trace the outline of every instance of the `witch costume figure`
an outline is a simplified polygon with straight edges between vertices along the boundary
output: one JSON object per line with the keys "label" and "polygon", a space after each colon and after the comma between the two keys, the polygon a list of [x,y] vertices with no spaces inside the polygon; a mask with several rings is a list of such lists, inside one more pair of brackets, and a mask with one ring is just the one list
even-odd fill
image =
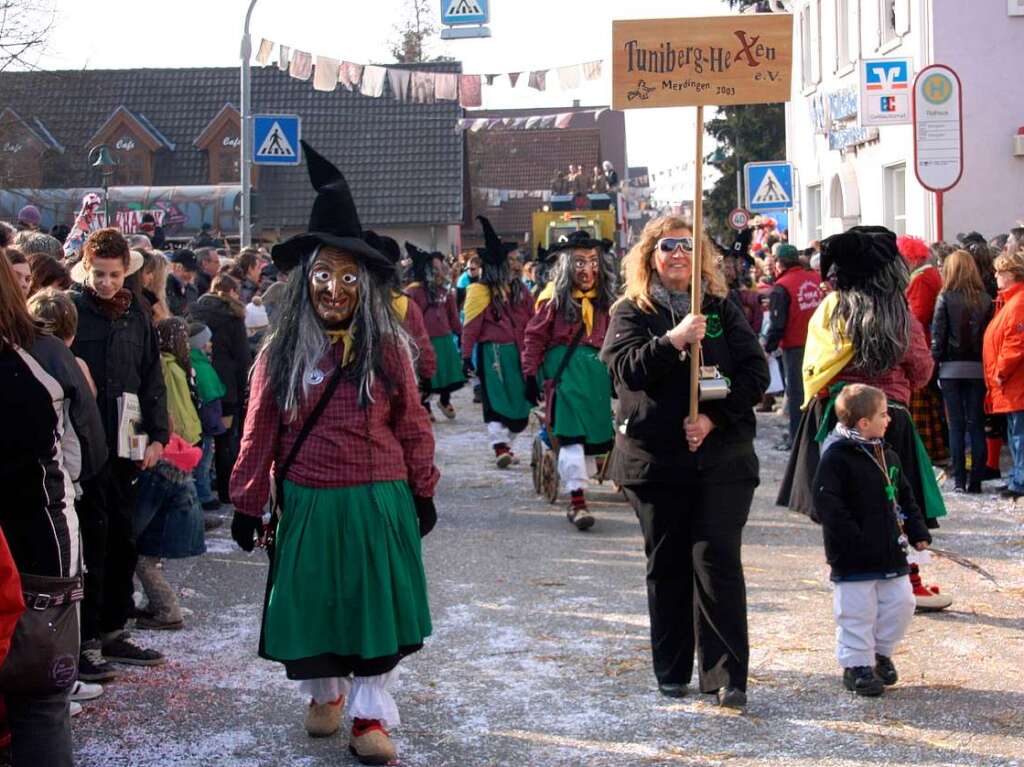
{"label": "witch costume figure", "polygon": [[606,454],[615,440],[611,409],[611,380],[607,368],[598,356],[608,328],[609,310],[616,297],[615,265],[609,253],[611,241],[594,239],[583,230],[574,233],[561,246],[550,280],[537,299],[537,312],[526,328],[523,361],[529,398],[543,388],[548,433],[558,445],[558,474],[571,498],[567,518],[579,530],[589,529],[596,521],[586,505],[584,490],[588,480],[587,456]]}
{"label": "witch costume figure", "polygon": [[473,370],[474,351],[485,421],[498,468],[507,468],[515,458],[511,448],[512,437],[525,429],[532,404],[527,398],[520,357],[526,325],[532,315],[532,299],[521,280],[511,278],[508,260],[510,253],[517,250],[517,244],[502,242],[487,219],[480,216],[485,238],[485,247],[476,249],[482,261],[481,280],[468,286],[464,308],[465,317],[462,341],[463,371]]}
{"label": "witch costume figure", "polygon": [[413,341],[416,372],[421,381],[431,379],[436,371],[436,361],[434,351],[431,345],[423,313],[418,305],[411,304],[407,291],[403,290],[400,274],[401,248],[393,238],[367,231],[363,237],[371,247],[383,254],[395,268],[391,278],[392,298],[392,308],[401,325]]}
{"label": "witch costume figure", "polygon": [[[925,447],[915,427],[909,409],[912,391],[928,384],[934,364],[921,323],[913,315],[904,294],[910,279],[907,264],[898,252],[896,235],[884,227],[858,226],[822,242],[821,275],[834,283],[834,290],[827,295],[810,319],[802,369],[805,395],[804,411],[776,503],[817,519],[811,484],[820,459],[821,445],[837,421],[833,406],[840,391],[850,383],[863,383],[882,389],[888,398],[891,422],[884,439],[896,452],[929,528],[938,528],[938,519],[947,512]],[[941,610],[951,605],[951,598],[937,587],[922,583],[918,562],[911,562],[911,579],[918,610]]]}
{"label": "witch costume figure", "polygon": [[421,378],[422,400],[429,413],[431,394],[439,395],[439,409],[446,418],[454,420],[456,413],[451,402],[451,394],[465,384],[467,378],[463,374],[456,336],[461,336],[462,330],[455,294],[448,284],[448,270],[441,252],[427,252],[406,241],[405,248],[412,262],[412,280],[405,288],[411,302],[421,310],[436,363],[435,374],[428,378]]}
{"label": "witch costume figure", "polygon": [[399,661],[420,649],[431,628],[420,540],[437,521],[432,498],[439,474],[434,465],[434,441],[426,412],[420,405],[409,339],[391,309],[391,262],[366,243],[347,183],[335,167],[303,142],[310,177],[316,193],[308,231],[273,247],[272,258],[278,269],[291,272],[278,322],[256,360],[239,456],[231,478],[231,498],[236,507],[231,535],[244,551],[253,550],[273,483],[276,489],[272,515],[262,537],[271,559],[259,647],[260,657],[280,662],[310,700],[304,723],[310,736],[329,736],[339,730],[345,706],[353,720],[349,748],[365,764],[385,764],[397,756],[387,730],[401,723],[391,691],[397,681]]}

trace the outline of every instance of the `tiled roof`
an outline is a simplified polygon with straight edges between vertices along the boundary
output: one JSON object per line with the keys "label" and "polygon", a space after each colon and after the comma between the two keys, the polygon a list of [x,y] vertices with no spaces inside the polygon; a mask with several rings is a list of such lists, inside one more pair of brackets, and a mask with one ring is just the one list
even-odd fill
{"label": "tiled roof", "polygon": [[[369,98],[340,87],[331,93],[315,91],[311,82],[295,80],[273,66],[252,69],[252,104],[254,113],[300,113],[303,138],[339,166],[348,179],[364,225],[381,227],[405,225],[459,223],[463,218],[463,137],[454,128],[462,112],[457,102],[426,104],[400,103],[386,89],[383,98]],[[239,103],[239,73],[237,68],[192,68],[0,73],[0,110],[10,107],[28,124],[41,120],[53,140],[68,151],[46,156],[43,176],[50,187],[87,187],[99,181],[87,162],[88,141],[120,106],[126,109],[166,146],[158,152],[154,168],[154,186],[207,185],[209,180],[207,155],[192,144],[226,103]],[[260,225],[285,229],[306,226],[313,195],[304,166],[259,168],[259,186],[264,197]],[[441,71],[461,71],[461,63],[449,62],[408,67]]]}
{"label": "tiled roof", "polygon": [[[473,195],[473,214],[487,216],[501,237],[521,240],[523,233],[530,230],[533,212],[539,209],[543,203],[538,199],[509,199],[497,207],[489,207],[486,200],[477,190],[484,188],[504,190],[549,190],[556,171],[566,171],[569,164],[581,165],[588,176],[594,166],[602,163],[600,133],[597,128],[582,129],[516,130],[486,130],[468,134],[467,142],[469,176]],[[474,242],[475,227],[463,231],[464,244]]]}

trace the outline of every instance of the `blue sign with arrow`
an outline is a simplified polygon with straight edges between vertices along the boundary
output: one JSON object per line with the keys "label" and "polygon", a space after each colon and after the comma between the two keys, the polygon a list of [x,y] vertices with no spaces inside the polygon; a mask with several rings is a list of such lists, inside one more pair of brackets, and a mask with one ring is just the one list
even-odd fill
{"label": "blue sign with arrow", "polygon": [[268,115],[253,115],[253,163],[264,165],[298,165],[301,160],[301,123],[299,115],[266,114]]}
{"label": "blue sign with arrow", "polygon": [[789,209],[793,207],[793,169],[791,163],[783,161],[773,162],[752,162],[744,165],[747,195],[747,210],[759,213]]}

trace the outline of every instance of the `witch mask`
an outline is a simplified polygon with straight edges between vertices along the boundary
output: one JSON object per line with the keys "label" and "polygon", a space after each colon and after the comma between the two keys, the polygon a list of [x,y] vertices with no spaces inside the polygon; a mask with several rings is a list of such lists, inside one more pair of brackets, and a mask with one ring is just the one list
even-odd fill
{"label": "witch mask", "polygon": [[359,266],[352,256],[340,250],[329,247],[321,247],[309,268],[309,293],[315,309],[327,330],[340,330],[348,327],[359,300]]}
{"label": "witch mask", "polygon": [[597,287],[600,270],[600,255],[597,249],[574,249],[569,256],[572,273],[573,286],[577,289],[584,291],[589,291]]}

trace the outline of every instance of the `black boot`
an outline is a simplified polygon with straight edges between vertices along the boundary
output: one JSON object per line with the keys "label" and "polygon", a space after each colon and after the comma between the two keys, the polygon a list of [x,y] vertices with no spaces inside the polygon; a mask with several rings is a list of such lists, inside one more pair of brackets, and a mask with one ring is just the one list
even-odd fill
{"label": "black boot", "polygon": [[872,667],[868,666],[844,668],[843,683],[845,688],[861,696],[876,697],[882,695],[884,691],[883,682],[876,676]]}
{"label": "black boot", "polygon": [[876,663],[874,670],[876,676],[882,681],[883,685],[890,686],[895,684],[898,680],[898,673],[890,657],[875,654]]}

